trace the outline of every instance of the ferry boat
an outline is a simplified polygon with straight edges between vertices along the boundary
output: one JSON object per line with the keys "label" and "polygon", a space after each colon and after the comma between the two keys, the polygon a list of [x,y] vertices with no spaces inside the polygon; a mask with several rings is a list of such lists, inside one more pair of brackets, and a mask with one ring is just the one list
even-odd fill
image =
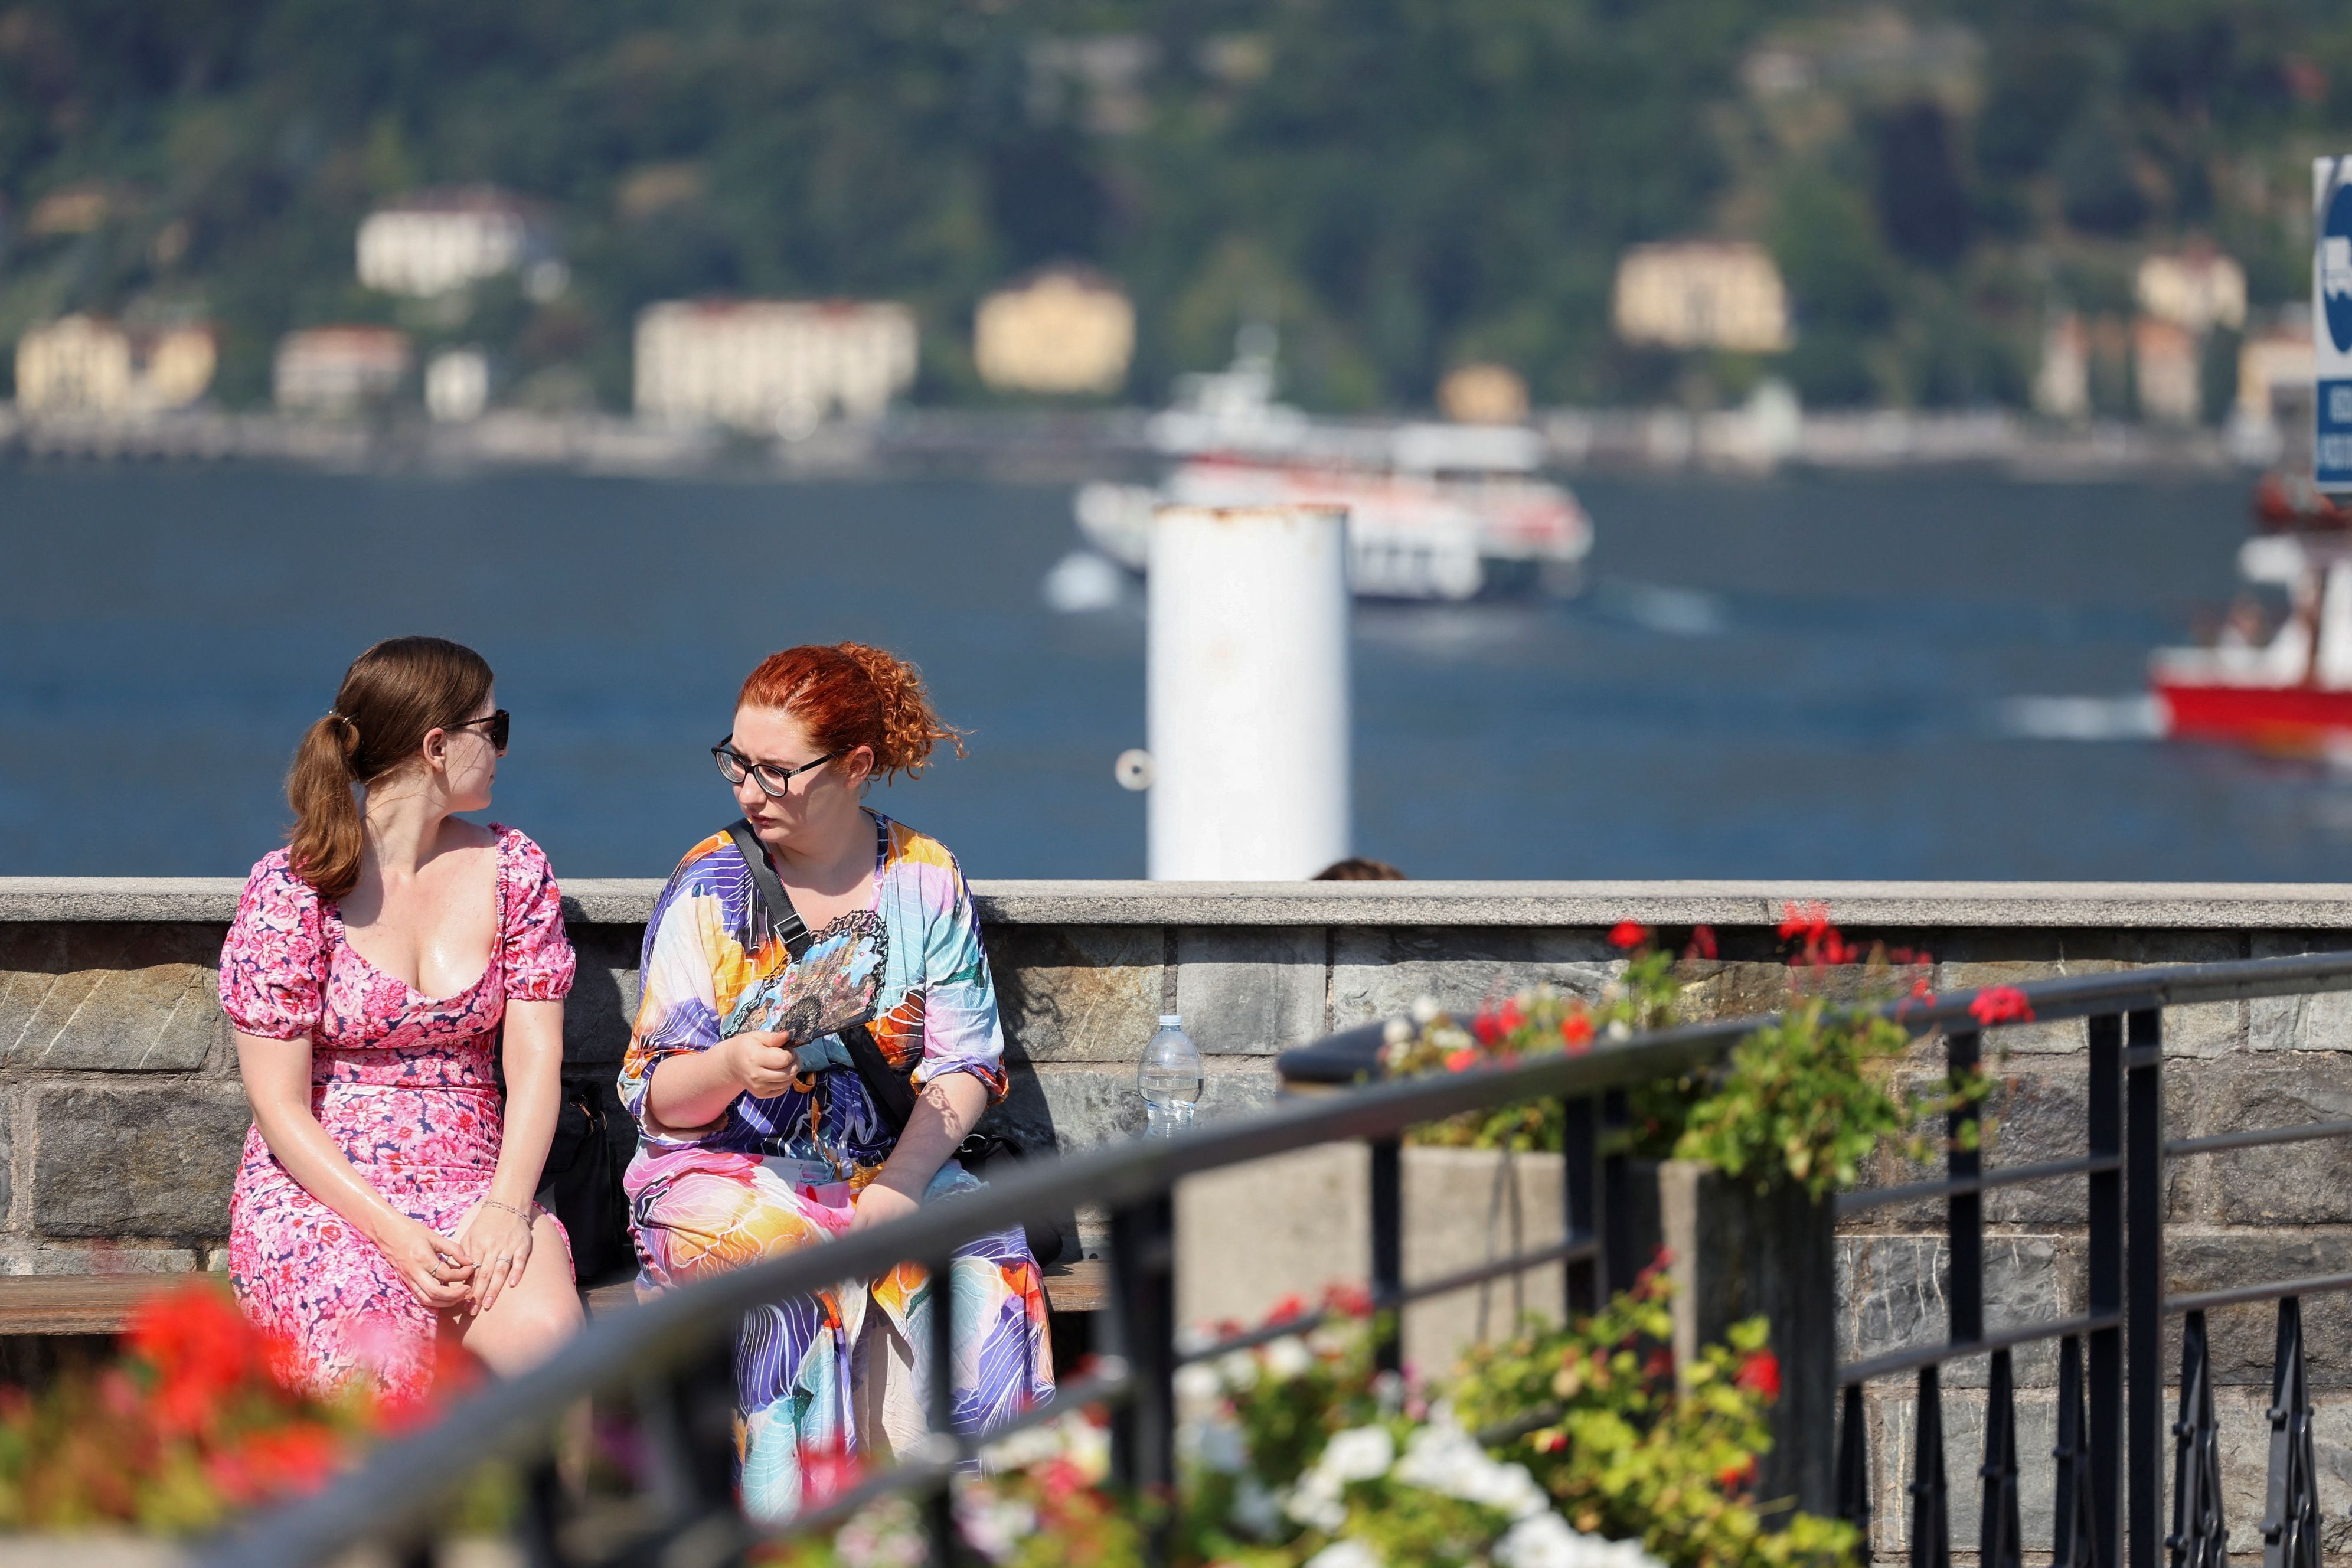
{"label": "ferry boat", "polygon": [[2229,633],[2213,647],[2160,649],[2152,657],[2151,680],[2165,733],[2171,737],[2234,742],[2277,753],[2352,753],[2352,531],[2306,503],[2293,507],[2257,506],[2256,518],[2268,530],[2240,547],[2239,570],[2247,582],[2287,588],[2291,608],[2284,622],[2264,638]]}
{"label": "ferry boat", "polygon": [[1183,377],[1172,406],[1150,419],[1147,439],[1172,466],[1157,487],[1097,482],[1081,487],[1074,501],[1079,532],[1093,550],[1133,573],[1145,571],[1151,511],[1160,503],[1225,506],[1327,502],[1349,507],[1350,582],[1358,597],[1453,602],[1533,590],[1569,595],[1580,587],[1580,565],[1591,547],[1591,523],[1571,492],[1539,478],[1541,438],[1523,426],[1350,425],[1318,420],[1276,399],[1272,332],[1244,327],[1234,364],[1224,372]]}

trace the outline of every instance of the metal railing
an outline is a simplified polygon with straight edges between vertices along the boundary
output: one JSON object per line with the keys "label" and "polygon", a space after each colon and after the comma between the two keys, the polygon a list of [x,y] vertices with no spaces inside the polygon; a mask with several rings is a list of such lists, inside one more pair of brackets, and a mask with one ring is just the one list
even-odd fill
{"label": "metal railing", "polygon": [[[923,1495],[937,1562],[954,1556],[946,1482],[990,1440],[1087,1405],[1109,1408],[1115,1479],[1147,1489],[1175,1480],[1173,1375],[1180,1365],[1312,1326],[1315,1315],[1189,1350],[1177,1336],[1172,1188],[1181,1178],[1320,1144],[1360,1140],[1370,1145],[1370,1302],[1379,1312],[1539,1267],[1560,1267],[1570,1311],[1593,1310],[1646,1264],[1630,1241],[1624,1090],[1713,1064],[1767,1019],[1745,1018],[1665,1029],[1577,1055],[1352,1089],[1212,1124],[1173,1142],[1139,1142],[1040,1165],[905,1219],[701,1282],[595,1321],[545,1365],[466,1399],[432,1428],[389,1444],[333,1486],[212,1544],[205,1562],[297,1568],[372,1540],[421,1563],[451,1493],[486,1461],[517,1462],[523,1476],[520,1541],[534,1563],[725,1563],[766,1536],[735,1503],[733,1337],[745,1310],[916,1261],[938,1270],[966,1239],[1096,1203],[1110,1213],[1110,1304],[1094,1316],[1092,1371],[1062,1385],[1055,1401],[982,1436],[950,1430],[950,1313],[930,1313],[931,1433],[917,1451],[788,1527],[822,1530],[885,1491]],[[1947,1203],[1949,1313],[1946,1341],[1843,1366],[1835,1506],[1869,1531],[1870,1482],[1864,1384],[1913,1371],[1919,1394],[1909,1550],[1915,1568],[1943,1568],[1950,1551],[1937,1369],[1950,1359],[1991,1353],[1980,1538],[1986,1568],[2015,1567],[2021,1550],[2011,1348],[2033,1341],[2061,1342],[2056,1543],[2060,1568],[2154,1568],[2161,1542],[2179,1568],[2219,1568],[2222,1528],[2203,1311],[2224,1304],[2282,1298],[2266,1568],[2316,1568],[2315,1479],[2297,1298],[2352,1287],[2347,1274],[2165,1297],[2161,1180],[2166,1158],[2352,1132],[2339,1122],[2171,1142],[2163,1138],[2161,1017],[2165,1006],[2352,989],[2352,952],[2138,970],[2025,985],[2035,1020],[2089,1019],[2089,1151],[2084,1157],[1988,1170],[1969,1138],[1953,1137],[1943,1180],[1844,1194],[1840,1213],[1939,1196]],[[1551,1098],[1564,1104],[1564,1239],[1440,1278],[1406,1282],[1401,1142],[1408,1128],[1468,1111]],[[2076,1174],[2088,1180],[2089,1310],[2074,1318],[1987,1332],[1984,1323],[1984,1193]],[[636,1423],[641,1485],[624,1503],[584,1500],[559,1480],[552,1436],[584,1396],[626,1405]],[[2165,1393],[2159,1334],[2166,1315],[2188,1318],[2175,1531],[2158,1524]],[[1983,1035],[1966,994],[1880,1009],[1916,1035],[1942,1031],[1953,1066],[1979,1061]],[[1393,1368],[1401,1349],[1392,1318],[1374,1353]],[[1370,1049],[1378,1024],[1320,1043]],[[1954,1134],[1978,1114],[1973,1105],[1954,1113]],[[1825,1311],[1836,1286],[1818,1281]]]}

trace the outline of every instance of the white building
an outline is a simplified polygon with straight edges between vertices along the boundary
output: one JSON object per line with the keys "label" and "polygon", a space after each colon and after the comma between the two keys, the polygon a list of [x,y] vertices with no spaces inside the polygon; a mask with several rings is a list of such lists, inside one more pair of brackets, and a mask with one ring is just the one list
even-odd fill
{"label": "white building", "polygon": [[1123,384],[1135,344],[1136,315],[1130,300],[1107,279],[1087,268],[1053,268],[982,300],[975,315],[975,365],[986,384],[1003,390],[1052,394],[1113,393]]}
{"label": "white building", "polygon": [[16,352],[16,402],[26,412],[75,412],[116,415],[148,413],[186,406],[203,395],[215,374],[217,353],[212,329],[199,324],[133,331],[109,320],[76,314],[33,328],[19,340]]}
{"label": "white building", "polygon": [[1775,353],[1788,349],[1793,342],[1788,295],[1776,264],[1760,246],[1746,243],[1687,242],[1635,246],[1622,256],[1616,277],[1612,317],[1617,335],[1624,342],[1681,350],[1712,348],[1741,353]]}
{"label": "white building", "polygon": [[648,307],[639,315],[635,337],[634,403],[639,417],[671,423],[723,425],[762,433],[804,434],[834,412],[853,420],[879,417],[896,395],[913,384],[918,363],[918,332],[912,310],[893,302],[745,300],[664,302]]}
{"label": "white building", "polygon": [[2143,260],[2135,278],[2136,300],[2147,314],[2198,335],[2216,327],[2237,329],[2244,324],[2247,306],[2245,276],[2241,266],[2231,258],[2206,251],[2182,255],[2150,255]]}
{"label": "white building", "polygon": [[478,417],[487,406],[490,385],[489,358],[482,348],[470,346],[443,350],[428,360],[424,375],[424,396],[429,416],[437,423],[465,423]]}
{"label": "white building", "polygon": [[2040,363],[2032,384],[2032,398],[2034,408],[2047,416],[2072,421],[2086,417],[2090,412],[2089,340],[2081,317],[2069,311],[2052,320],[2044,331]]}
{"label": "white building", "polygon": [[294,331],[280,339],[273,363],[274,402],[281,411],[321,415],[346,415],[395,393],[410,369],[411,347],[406,334],[394,329],[375,326],[331,326]]}
{"label": "white building", "polygon": [[2150,315],[2142,315],[2132,323],[2133,364],[2137,405],[2143,418],[2162,424],[2194,425],[2201,414],[2201,376],[2199,338],[2183,325]]}
{"label": "white building", "polygon": [[364,287],[418,298],[437,295],[511,271],[562,265],[553,261],[549,236],[520,202],[489,186],[419,193],[368,215],[357,235],[357,274]]}

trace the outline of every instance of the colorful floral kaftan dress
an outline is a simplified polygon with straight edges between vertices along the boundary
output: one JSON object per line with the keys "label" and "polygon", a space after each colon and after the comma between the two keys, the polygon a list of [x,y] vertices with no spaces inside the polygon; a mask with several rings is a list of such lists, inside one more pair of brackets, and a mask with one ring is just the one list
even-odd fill
{"label": "colorful floral kaftan dress", "polygon": [[[640,1290],[658,1290],[842,1235],[856,1197],[889,1155],[896,1142],[854,1070],[838,1067],[815,1075],[814,1090],[763,1099],[742,1095],[699,1136],[670,1136],[646,1124],[647,1085],[660,1061],[744,1031],[866,1017],[878,1048],[919,1086],[957,1072],[975,1076],[996,1101],[1006,1089],[994,992],[968,889],[953,858],[937,841],[878,816],[876,902],[818,931],[797,963],[756,913],[749,868],[724,832],[688,853],[656,902],[644,939],[642,1002],[618,1086],[642,1137],[625,1177],[642,1268]],[[919,1429],[929,1317],[936,1300],[929,1272],[909,1264],[867,1284],[763,1307],[746,1317],[737,1351],[744,1507],[756,1518],[782,1519],[801,1506],[803,1458],[895,1447]],[[956,1252],[950,1273],[956,1329],[954,1418],[960,1430],[982,1430],[1053,1394],[1041,1276],[1019,1227],[980,1237]],[[951,1159],[928,1186],[926,1202],[980,1185]]]}
{"label": "colorful floral kaftan dress", "polygon": [[[373,967],[348,943],[338,908],[291,871],[282,848],[254,867],[223,951],[218,990],[223,1008],[236,1029],[258,1037],[311,1041],[311,1110],[359,1173],[397,1210],[447,1236],[488,1194],[502,1143],[504,1104],[494,1076],[494,1052],[508,1002],[560,1000],[569,993],[576,968],[553,876],[542,851],[524,835],[493,825],[498,852],[499,933],[484,973],[462,993],[435,1000]],[[248,1316],[298,1347],[305,1379],[322,1391],[363,1373],[394,1391],[415,1392],[431,1374],[438,1316],[415,1297],[385,1253],[299,1184],[274,1156],[257,1125],[249,1131],[230,1203],[230,1279]]]}

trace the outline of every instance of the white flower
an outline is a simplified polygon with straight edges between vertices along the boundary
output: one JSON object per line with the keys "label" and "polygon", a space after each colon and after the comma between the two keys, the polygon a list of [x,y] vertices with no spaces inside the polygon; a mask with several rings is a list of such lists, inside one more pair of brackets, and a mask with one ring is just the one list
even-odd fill
{"label": "white flower", "polygon": [[982,1467],[987,1472],[1000,1474],[1022,1470],[1060,1456],[1063,1449],[1062,1436],[1055,1425],[1046,1424],[1020,1430],[989,1445],[982,1452]]}
{"label": "white flower", "polygon": [[1496,1462],[1443,1410],[1429,1423],[1412,1433],[1403,1458],[1395,1466],[1394,1479],[1406,1484],[1495,1509],[1518,1520],[1549,1510],[1548,1498],[1524,1466]]}
{"label": "white flower", "polygon": [[1246,1349],[1229,1352],[1216,1363],[1216,1370],[1226,1388],[1243,1392],[1255,1386],[1259,1378],[1259,1366],[1257,1357]]}
{"label": "white flower", "polygon": [[960,1503],[956,1512],[961,1532],[971,1546],[992,1562],[1003,1562],[1011,1556],[1018,1543],[1034,1531],[1038,1523],[1034,1510],[1021,1502],[992,1496],[976,1497],[967,1495]]}
{"label": "white flower", "polygon": [[1286,1503],[1286,1511],[1301,1522],[1329,1532],[1338,1530],[1346,1519],[1342,1498],[1346,1485],[1385,1476],[1395,1458],[1394,1442],[1384,1428],[1360,1426],[1332,1436],[1315,1463],[1300,1477]]}
{"label": "white flower", "polygon": [[1312,1468],[1327,1473],[1342,1484],[1376,1479],[1386,1474],[1395,1460],[1395,1444],[1388,1432],[1382,1427],[1368,1426],[1345,1430],[1331,1436]]}
{"label": "white flower", "polygon": [[1427,994],[1417,995],[1411,1006],[1411,1016],[1415,1024],[1425,1027],[1441,1015],[1441,1008],[1435,998]]}
{"label": "white flower", "polygon": [[1604,1032],[1607,1037],[1613,1041],[1621,1041],[1630,1038],[1633,1033],[1630,1024],[1622,1018],[1611,1020]]}
{"label": "white flower", "polygon": [[1068,1458],[1087,1479],[1099,1480],[1108,1470],[1108,1433],[1081,1412],[1073,1411],[1053,1421],[1015,1432],[988,1445],[980,1454],[982,1471],[991,1475],[1017,1472],[1055,1458]]}
{"label": "white flower", "polygon": [[1265,1370],[1271,1377],[1285,1381],[1303,1375],[1315,1367],[1316,1358],[1304,1341],[1297,1335],[1285,1335],[1271,1342],[1263,1348],[1262,1353]]}
{"label": "white flower", "polygon": [[1344,1538],[1333,1542],[1309,1559],[1303,1568],[1381,1568],[1381,1559],[1370,1546],[1353,1538]]}
{"label": "white flower", "polygon": [[1384,1025],[1383,1037],[1384,1044],[1390,1047],[1398,1047],[1409,1044],[1414,1037],[1416,1031],[1412,1025],[1402,1019],[1391,1019]]}
{"label": "white flower", "polygon": [[1223,1384],[1216,1371],[1211,1366],[1199,1363],[1192,1363],[1181,1367],[1174,1375],[1174,1393],[1181,1403],[1197,1405],[1210,1405],[1218,1400],[1223,1394]]}
{"label": "white flower", "polygon": [[1612,1542],[1577,1532],[1559,1516],[1548,1510],[1529,1516],[1513,1526],[1495,1547],[1490,1556],[1498,1568],[1661,1568],[1659,1563],[1634,1542]]}
{"label": "white flower", "polygon": [[929,1556],[929,1545],[911,1506],[902,1496],[882,1499],[857,1512],[842,1525],[833,1542],[845,1568],[919,1568]]}
{"label": "white flower", "polygon": [[1262,1540],[1273,1537],[1282,1527],[1283,1506],[1281,1501],[1255,1474],[1244,1474],[1236,1487],[1232,1511],[1232,1521],[1246,1533]]}
{"label": "white flower", "polygon": [[1283,1510],[1297,1522],[1328,1532],[1337,1531],[1345,1523],[1346,1512],[1335,1488],[1328,1486],[1312,1471],[1289,1490],[1283,1503]]}

